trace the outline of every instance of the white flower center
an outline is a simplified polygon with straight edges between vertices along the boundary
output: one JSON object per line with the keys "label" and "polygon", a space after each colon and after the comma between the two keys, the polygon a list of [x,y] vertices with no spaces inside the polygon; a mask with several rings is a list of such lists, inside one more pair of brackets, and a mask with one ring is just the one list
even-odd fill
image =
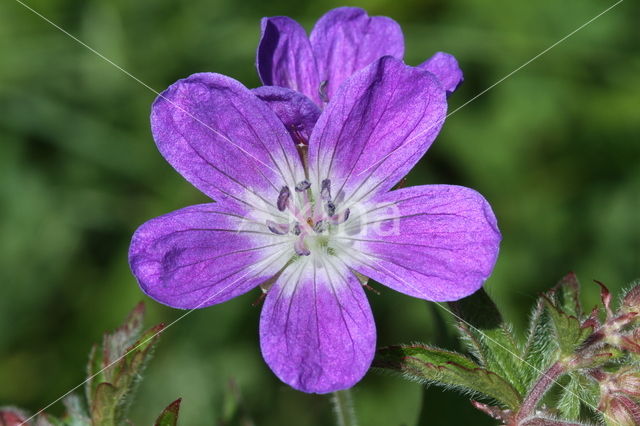
{"label": "white flower center", "polygon": [[340,225],[346,222],[350,215],[350,209],[340,209],[332,197],[331,190],[331,182],[328,178],[321,182],[319,197],[312,193],[312,184],[306,180],[299,182],[295,187],[293,193],[286,185],[281,189],[277,201],[277,207],[280,212],[287,212],[291,219],[288,224],[271,220],[266,221],[267,228],[275,234],[282,235],[289,234],[295,236],[294,249],[298,256],[309,256],[312,252],[325,253],[331,254],[332,248],[329,244],[331,237],[339,232]]}

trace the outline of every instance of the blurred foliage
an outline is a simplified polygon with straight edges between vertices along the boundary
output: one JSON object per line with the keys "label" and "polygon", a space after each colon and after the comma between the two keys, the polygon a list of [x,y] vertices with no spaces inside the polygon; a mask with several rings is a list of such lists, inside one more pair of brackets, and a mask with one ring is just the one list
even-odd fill
{"label": "blurred foliage", "polygon": [[[156,95],[13,0],[0,2],[0,375],[0,405],[11,403],[36,411],[82,381],[81,367],[92,343],[143,297],[128,269],[126,256],[130,235],[144,220],[181,207],[206,200],[161,159],[149,134],[148,113]],[[436,143],[410,177],[409,184],[448,183],[474,187],[491,200],[504,236],[499,262],[486,288],[521,333],[524,326],[521,320],[538,293],[565,271],[574,270],[585,280],[600,279],[615,292],[640,275],[640,172],[639,161],[640,55],[637,20],[640,4],[628,0],[450,117]],[[290,15],[309,28],[323,12],[342,3],[281,0],[272,1],[68,0],[25,0],[29,5],[158,91],[193,72],[212,71],[229,75],[254,88],[259,83],[253,66],[261,16]],[[138,424],[151,424],[172,398],[182,396],[181,419],[188,425],[210,425],[224,416],[223,400],[231,379],[238,385],[248,414],[262,425],[326,425],[332,420],[329,398],[297,393],[278,381],[261,359],[257,337],[259,309],[251,307],[258,291],[219,306],[195,312],[167,330],[130,417]],[[440,0],[353,1],[373,14],[390,16],[400,22],[406,35],[406,62],[415,65],[439,49],[455,54],[465,71],[465,84],[449,99],[452,111],[613,3],[601,0],[527,1]],[[392,377],[370,374],[354,390],[355,405],[362,424],[413,425],[422,409],[436,426],[449,417],[491,425],[462,398],[446,399],[437,388],[425,390]],[[380,346],[411,341],[431,342],[450,333],[437,309],[378,286],[382,296],[370,295],[378,326]],[[149,321],[169,323],[183,313],[149,302]],[[599,289],[585,284],[586,308],[595,305]]]}

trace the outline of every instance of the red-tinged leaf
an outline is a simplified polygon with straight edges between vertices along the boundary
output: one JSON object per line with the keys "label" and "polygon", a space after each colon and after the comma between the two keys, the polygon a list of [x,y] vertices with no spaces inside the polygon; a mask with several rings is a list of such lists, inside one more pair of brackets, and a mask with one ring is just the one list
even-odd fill
{"label": "red-tinged leaf", "polygon": [[580,287],[579,282],[575,273],[570,272],[561,279],[552,290],[551,289],[548,293],[554,301],[559,310],[570,316],[574,316],[578,318],[582,315],[582,309],[580,301]]}
{"label": "red-tinged leaf", "polygon": [[[103,340],[103,353],[102,358],[103,368],[112,363],[125,354],[127,350],[138,338],[142,330],[145,311],[144,303],[140,302],[136,306],[129,314],[121,326],[113,332],[105,334]],[[106,372],[107,382],[112,380],[108,372]]]}
{"label": "red-tinged leaf", "polygon": [[400,372],[406,377],[428,384],[433,384],[457,389],[464,392],[469,392],[494,398],[506,407],[513,409],[517,408],[521,402],[521,397],[517,390],[507,381],[493,372],[478,366],[475,362],[461,354],[454,352],[423,345],[406,345],[402,346],[395,346],[379,349],[373,362],[374,367]]}
{"label": "red-tinged leaf", "polygon": [[179,411],[182,398],[179,398],[166,407],[155,422],[155,426],[176,426],[178,421]]}
{"label": "red-tinged leaf", "polygon": [[115,412],[120,394],[117,388],[109,383],[104,382],[97,385],[91,411],[91,416],[92,424],[99,425],[115,425]]}
{"label": "red-tinged leaf", "polygon": [[622,300],[621,307],[623,311],[628,312],[640,312],[640,285],[636,285],[630,290],[625,295]]}
{"label": "red-tinged leaf", "polygon": [[613,317],[613,313],[611,307],[611,294],[607,287],[601,282],[597,280],[593,280],[600,286],[601,292],[601,299],[606,311],[606,319],[608,320]]}

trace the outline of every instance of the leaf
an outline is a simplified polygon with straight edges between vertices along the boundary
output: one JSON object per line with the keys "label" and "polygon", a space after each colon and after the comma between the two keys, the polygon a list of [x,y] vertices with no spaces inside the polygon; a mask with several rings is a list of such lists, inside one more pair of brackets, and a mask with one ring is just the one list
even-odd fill
{"label": "leaf", "polygon": [[126,420],[126,415],[136,388],[142,377],[143,372],[152,354],[164,325],[161,324],[150,329],[141,335],[144,316],[144,305],[140,302],[131,312],[121,326],[113,332],[104,334],[102,347],[94,346],[91,351],[87,368],[89,377],[86,384],[85,390],[88,400],[92,423],[97,424],[104,422],[108,424],[123,424]]}
{"label": "leaf", "polygon": [[567,384],[561,387],[560,391],[561,395],[557,403],[557,407],[564,418],[568,420],[579,420],[581,404],[581,399],[579,394],[581,385],[578,375],[574,372],[569,374],[569,380]]}
{"label": "leaf", "polygon": [[94,400],[96,389],[99,383],[113,381],[114,369],[108,367],[121,357],[139,336],[143,325],[145,310],[144,303],[140,301],[129,314],[121,326],[111,333],[104,333],[102,341],[102,348],[95,344],[91,350],[87,367],[87,373],[88,377],[85,386],[85,391],[87,399],[89,403],[89,410],[92,411],[92,401]]}
{"label": "leaf", "polygon": [[104,382],[97,385],[92,406],[91,417],[93,424],[100,425],[115,425],[115,406],[118,398],[118,388],[108,383]]}
{"label": "leaf", "polygon": [[544,299],[539,298],[530,316],[529,324],[525,346],[523,352],[523,356],[527,367],[525,384],[528,389],[539,376],[541,371],[545,371],[550,366],[553,361],[553,357],[556,351],[556,346],[552,340],[553,336],[550,323],[550,317],[548,312],[546,312]]}
{"label": "leaf", "polygon": [[554,301],[559,310],[566,314],[580,319],[583,313],[580,301],[580,287],[579,282],[575,273],[570,272],[561,279],[556,285],[556,286],[547,293]]}
{"label": "leaf", "polygon": [[530,368],[525,362],[522,350],[510,327],[505,324],[493,329],[482,330],[470,327],[465,324],[459,324],[459,328],[463,331],[465,337],[463,339],[467,344],[467,346],[473,346],[472,353],[479,359],[480,366],[499,375],[508,381],[518,392],[523,393],[526,391],[527,372]]}
{"label": "leaf", "polygon": [[553,334],[561,355],[571,355],[575,350],[593,331],[592,327],[582,327],[578,318],[567,314],[558,308],[551,299],[543,295],[551,320]]}
{"label": "leaf", "polygon": [[461,354],[437,348],[421,345],[412,345],[408,346],[393,346],[378,350],[374,365],[376,367],[400,372],[406,377],[425,383],[455,388],[463,392],[483,395],[495,399],[505,406],[514,409],[518,407],[521,401],[521,396],[508,382],[496,374],[481,367],[473,361]]}
{"label": "leaf", "polygon": [[138,385],[142,378],[142,374],[148,362],[151,358],[161,332],[164,328],[164,324],[160,324],[146,331],[131,347],[127,349],[126,354],[113,368],[113,383],[118,389],[118,403],[116,407],[115,417],[118,422],[124,421],[134,393]]}
{"label": "leaf", "polygon": [[155,422],[155,426],[176,426],[178,421],[179,411],[182,398],[179,398],[166,407]]}

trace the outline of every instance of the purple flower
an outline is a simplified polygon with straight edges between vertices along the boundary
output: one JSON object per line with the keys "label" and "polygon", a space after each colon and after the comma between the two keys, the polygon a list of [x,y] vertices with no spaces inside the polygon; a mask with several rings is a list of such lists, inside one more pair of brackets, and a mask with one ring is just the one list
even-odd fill
{"label": "purple flower", "polygon": [[375,61],[344,82],[321,113],[305,147],[297,146],[275,113],[251,91],[230,77],[209,73],[196,74],[173,84],[154,103],[151,116],[152,131],[159,150],[169,163],[192,184],[218,202],[188,207],[148,221],[134,233],[128,260],[143,291],[157,301],[176,308],[191,309],[218,304],[260,286],[266,293],[260,321],[260,341],[263,358],[280,379],[299,391],[324,393],[350,387],[361,379],[371,364],[376,344],[375,326],[369,304],[355,271],[403,293],[431,301],[457,300],[478,290],[489,275],[497,258],[500,235],[491,208],[482,196],[469,188],[444,185],[422,186],[391,190],[425,153],[440,130],[446,114],[446,92],[432,74],[388,56]]}
{"label": "purple flower", "polygon": [[[257,53],[257,70],[264,85],[285,87],[302,93],[321,106],[335,95],[342,83],[354,73],[384,56],[392,56],[402,60],[404,53],[404,43],[402,31],[398,23],[390,18],[381,16],[369,17],[364,9],[349,7],[341,7],[330,11],[318,20],[309,37],[301,26],[291,18],[281,16],[262,19],[262,34]],[[447,53],[439,52],[418,66],[436,75],[446,92],[454,92],[464,78],[455,58]]]}

